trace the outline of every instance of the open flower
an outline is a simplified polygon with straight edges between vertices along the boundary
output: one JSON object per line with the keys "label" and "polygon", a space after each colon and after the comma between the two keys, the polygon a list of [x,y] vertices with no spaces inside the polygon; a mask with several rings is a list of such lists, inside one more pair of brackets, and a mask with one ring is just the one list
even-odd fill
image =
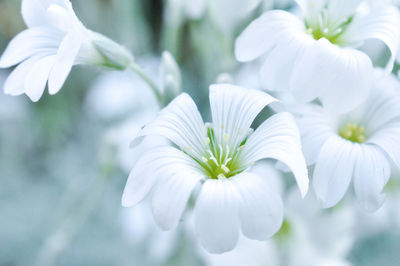
{"label": "open flower", "polygon": [[293,171],[302,195],[306,193],[308,186],[307,170],[301,150],[300,136],[292,116],[288,113],[280,113],[273,116],[260,125],[254,133],[250,126],[258,113],[275,99],[263,92],[225,84],[210,86],[210,101],[213,124],[204,124],[198,109],[189,95],[183,93],[161,111],[155,121],[149,124],[139,133],[139,137],[154,135],[164,136],[171,141],[171,145],[153,148],[142,155],[133,169],[128,179],[122,199],[122,205],[127,206],[137,205],[153,188],[152,203],[154,218],[161,229],[168,230],[174,228],[180,219],[194,188],[201,184],[201,188],[195,203],[194,218],[197,235],[204,247],[211,253],[222,253],[233,249],[238,239],[240,226],[244,235],[253,239],[263,240],[273,235],[281,227],[283,211],[281,200],[278,193],[270,188],[264,178],[251,167],[264,158],[276,159],[284,163]]}
{"label": "open flower", "polygon": [[[384,200],[384,196],[382,191],[388,180],[391,172],[390,161],[394,162],[400,168],[400,83],[392,76],[388,76],[383,79],[379,78],[375,81],[371,95],[367,101],[353,111],[340,115],[334,115],[323,110],[319,105],[309,105],[296,111],[299,117],[298,122],[302,135],[303,151],[309,164],[315,164],[313,179],[313,185],[317,196],[322,202],[324,207],[331,207],[338,203],[344,196],[352,179],[356,197],[362,206],[368,210],[374,210],[380,207]],[[382,76],[381,71],[377,71],[376,76]]]}
{"label": "open flower", "polygon": [[252,22],[237,39],[235,50],[236,58],[243,62],[252,60],[266,54],[265,62],[261,70],[261,78],[265,87],[271,90],[290,90],[298,101],[307,103],[319,97],[324,106],[330,110],[344,113],[354,108],[365,100],[368,96],[372,82],[373,65],[370,58],[363,52],[357,49],[368,39],[377,39],[383,42],[390,50],[392,56],[387,67],[390,73],[396,55],[399,42],[399,27],[400,23],[399,12],[394,6],[385,5],[373,10],[365,1],[353,0],[297,0],[303,12],[302,20],[286,11],[275,10],[264,13],[261,17]]}
{"label": "open flower", "polygon": [[62,87],[74,64],[94,64],[105,65],[110,64],[110,57],[118,55],[122,58],[130,58],[129,53],[125,53],[124,49],[105,37],[99,34],[86,29],[76,16],[69,0],[22,0],[22,16],[28,28],[17,35],[10,43],[0,60],[0,68],[5,68],[19,64],[10,75],[5,84],[5,93],[12,95],[19,95],[24,93],[29,96],[32,101],[37,101],[41,98],[48,80],[49,94],[56,94]]}

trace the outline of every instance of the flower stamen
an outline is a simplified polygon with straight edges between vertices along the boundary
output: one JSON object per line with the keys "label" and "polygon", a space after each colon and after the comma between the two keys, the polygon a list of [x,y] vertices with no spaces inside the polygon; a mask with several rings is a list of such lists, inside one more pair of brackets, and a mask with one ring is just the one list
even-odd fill
{"label": "flower stamen", "polygon": [[348,123],[341,131],[340,129],[339,135],[343,138],[355,143],[361,143],[365,142],[367,138],[365,133],[365,129],[364,126],[362,126],[352,123]]}
{"label": "flower stamen", "polygon": [[214,131],[210,123],[207,127],[207,138],[205,138],[205,142],[208,147],[203,156],[199,159],[194,158],[202,167],[208,176],[213,179],[225,179],[230,177],[247,169],[248,168],[240,163],[239,154],[243,148],[246,141],[247,137],[239,144],[239,147],[231,147],[228,142],[230,136],[226,133],[222,134],[222,139],[216,139],[215,136]]}

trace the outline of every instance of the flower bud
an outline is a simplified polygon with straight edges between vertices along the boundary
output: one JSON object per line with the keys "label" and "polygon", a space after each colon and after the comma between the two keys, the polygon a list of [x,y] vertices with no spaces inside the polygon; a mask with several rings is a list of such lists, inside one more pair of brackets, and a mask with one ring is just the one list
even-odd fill
{"label": "flower bud", "polygon": [[164,98],[165,104],[167,104],[178,95],[181,91],[181,84],[182,82],[181,77],[181,73],[178,65],[173,56],[168,51],[164,51],[162,55],[161,70],[160,69],[161,75],[161,79],[163,88]]}
{"label": "flower bud", "polygon": [[121,70],[126,69],[134,60],[133,56],[127,49],[108,38],[96,32],[92,32],[92,42],[95,48],[102,58],[102,62],[100,64],[105,67]]}

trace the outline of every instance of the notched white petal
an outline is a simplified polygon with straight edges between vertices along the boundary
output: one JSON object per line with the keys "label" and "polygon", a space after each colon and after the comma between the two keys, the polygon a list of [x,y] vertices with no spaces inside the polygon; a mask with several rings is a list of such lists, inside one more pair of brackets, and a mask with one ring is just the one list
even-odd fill
{"label": "notched white petal", "polygon": [[269,95],[261,91],[248,89],[241,87],[228,84],[216,84],[210,86],[210,103],[212,115],[214,134],[219,143],[228,143],[230,147],[237,147],[246,137],[253,121],[262,109],[269,104],[276,101],[276,99]]}
{"label": "notched white petal", "polygon": [[158,183],[152,197],[152,208],[154,217],[157,224],[162,230],[170,230],[176,227],[184,211],[192,192],[195,187],[204,176],[201,172],[191,166],[181,166],[182,169],[176,170],[171,167],[170,169],[165,169],[164,175],[168,175],[169,177],[164,179]]}
{"label": "notched white petal", "polygon": [[244,160],[248,162],[254,162],[263,159],[275,159],[282,162],[288,166],[294,175],[302,195],[304,197],[308,190],[308,172],[305,160],[301,150],[301,141],[299,132],[293,117],[291,114],[283,112],[284,113],[279,113],[271,117],[258,127],[254,133],[250,136],[243,149],[242,154]]}
{"label": "notched white petal", "polygon": [[281,37],[282,37],[293,32],[305,32],[305,25],[297,17],[288,12],[280,10],[273,10],[265,13],[250,24],[239,36],[236,40],[235,47],[235,55],[238,61],[244,62],[253,60],[265,53],[276,45]]}
{"label": "notched white petal", "polygon": [[24,83],[25,83],[25,79],[29,72],[32,68],[35,63],[37,63],[40,58],[34,57],[25,61],[16,67],[10,74],[5,82],[4,87],[5,93],[14,96],[20,95],[24,93],[25,92],[25,88]]}
{"label": "notched white petal", "polygon": [[312,101],[316,98],[320,98],[327,109],[332,112],[337,113],[345,113],[355,108],[365,101],[369,95],[371,87],[373,83],[373,66],[371,61],[367,55],[357,50],[349,48],[340,48],[334,45],[324,38],[316,42],[306,50],[296,63],[291,80],[291,89],[297,100],[304,103]]}
{"label": "notched white petal", "polygon": [[322,203],[324,208],[330,208],[337,204],[344,196],[347,190],[353,175],[355,165],[357,158],[359,146],[358,144],[354,144],[337,136],[333,136],[326,141],[322,147],[317,161],[315,167],[313,177],[313,187],[318,198]]}
{"label": "notched white petal", "polygon": [[70,72],[75,61],[75,59],[79,51],[80,47],[80,42],[74,34],[68,34],[63,40],[60,45],[60,46],[56,55],[56,60],[52,70],[49,77],[49,93],[52,95],[56,94],[62,87]]}
{"label": "notched white petal", "polygon": [[19,63],[24,60],[32,56],[37,56],[40,54],[51,54],[56,52],[58,46],[61,39],[58,33],[50,29],[43,27],[36,27],[38,28],[28,29],[23,31],[13,38],[2,55],[0,59],[0,68],[7,68]]}
{"label": "notched white petal", "polygon": [[361,206],[368,211],[375,211],[383,204],[385,197],[383,189],[388,181],[391,173],[390,165],[382,151],[377,147],[368,145],[364,145],[359,152],[354,173],[354,189],[358,200]]}
{"label": "notched white petal", "polygon": [[25,94],[34,102],[38,101],[42,96],[45,89],[48,78],[55,61],[55,56],[49,56],[41,59],[33,65],[25,79],[24,86],[25,90]]}
{"label": "notched white petal", "polygon": [[165,137],[167,138],[180,147],[185,152],[199,158],[203,155],[205,149],[206,129],[203,121],[196,105],[188,94],[184,93],[176,98],[166,107],[161,111],[155,120],[144,127],[138,134],[139,142],[141,137],[148,135],[155,135]]}
{"label": "notched white petal", "polygon": [[223,253],[232,250],[236,245],[239,235],[239,220],[238,216],[240,196],[238,193],[232,180],[226,179],[222,180],[208,179],[203,185],[197,200],[194,212],[195,229],[198,237],[203,247],[210,253]]}
{"label": "notched white petal", "polygon": [[389,49],[391,53],[391,57],[387,65],[387,72],[392,72],[394,61],[398,53],[398,49],[400,40],[400,29],[398,25],[400,25],[400,16],[399,11],[396,7],[389,5],[385,5],[376,8],[372,8],[368,14],[355,16],[348,28],[341,38],[345,42],[352,44],[362,43],[364,41],[368,39],[377,39],[383,42]]}
{"label": "notched white petal", "polygon": [[181,151],[175,148],[168,146],[164,147],[158,147],[150,150],[143,154],[143,155],[135,165],[128,178],[124,191],[122,199],[122,205],[127,207],[132,206],[140,202],[150,191],[156,183],[172,177],[176,175],[180,177],[182,173],[183,178],[189,172],[201,173],[198,167],[192,159]]}
{"label": "notched white petal", "polygon": [[265,240],[274,235],[278,231],[282,224],[283,218],[283,203],[278,193],[268,188],[268,185],[265,180],[267,179],[250,172],[246,172],[232,178],[236,185],[236,187],[240,194],[242,199],[240,205],[239,212],[243,234],[249,238],[260,240]]}

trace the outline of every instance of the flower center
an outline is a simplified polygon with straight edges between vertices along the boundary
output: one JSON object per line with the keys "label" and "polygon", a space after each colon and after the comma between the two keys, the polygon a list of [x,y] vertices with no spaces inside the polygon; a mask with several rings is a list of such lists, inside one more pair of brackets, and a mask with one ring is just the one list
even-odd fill
{"label": "flower center", "polygon": [[328,40],[333,44],[341,45],[340,37],[347,28],[351,22],[353,18],[352,16],[335,21],[335,20],[330,19],[328,11],[325,7],[313,21],[306,21],[305,23],[307,30],[306,32],[310,35],[316,40],[318,40],[322,38],[326,38]]}
{"label": "flower center", "polygon": [[244,146],[246,139],[237,147],[230,147],[228,141],[230,136],[224,133],[222,143],[219,143],[216,139],[214,135],[214,131],[211,127],[207,127],[207,134],[206,143],[208,147],[205,153],[200,160],[196,160],[202,167],[209,178],[214,179],[223,179],[231,177],[245,170],[245,166],[240,163],[239,155]]}
{"label": "flower center", "polygon": [[339,135],[343,138],[355,143],[362,143],[366,141],[365,127],[352,123],[348,123],[341,131],[340,129]]}
{"label": "flower center", "polygon": [[282,225],[280,229],[275,235],[275,239],[282,241],[289,239],[292,233],[292,226],[289,221],[285,218],[282,223]]}

